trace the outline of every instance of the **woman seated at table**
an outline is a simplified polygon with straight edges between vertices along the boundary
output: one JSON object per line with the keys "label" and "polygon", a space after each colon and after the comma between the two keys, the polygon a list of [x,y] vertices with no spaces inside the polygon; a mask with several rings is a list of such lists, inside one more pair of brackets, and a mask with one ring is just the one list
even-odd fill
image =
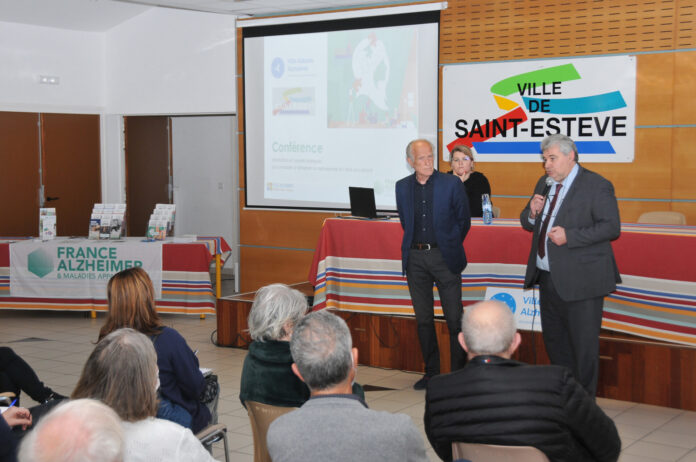
{"label": "woman seated at table", "polygon": [[[307,301],[302,293],[283,284],[272,284],[262,288],[257,291],[248,319],[249,332],[253,341],[250,345],[243,366],[239,397],[241,402],[252,401],[283,407],[299,407],[309,399],[310,393],[306,385],[292,371],[291,366],[293,362],[289,344],[293,328],[308,311]],[[354,384],[353,391],[364,398],[364,392],[360,385]]]}
{"label": "woman seated at table", "polygon": [[474,171],[474,157],[470,148],[464,145],[457,145],[451,151],[451,157],[450,164],[452,169],[449,173],[453,174],[460,178],[466,188],[469,202],[470,213],[472,217],[483,217],[482,204],[482,194],[491,194],[491,188],[487,179],[482,173]]}
{"label": "woman seated at table", "polygon": [[124,439],[124,462],[140,461],[144,462],[161,461],[185,462],[194,461],[214,461],[212,457],[190,430],[167,420],[155,418],[157,410],[158,360],[152,341],[142,334],[132,329],[126,328],[113,331],[100,340],[89,357],[71,397],[72,399],[89,398],[99,400],[111,407],[123,421]]}
{"label": "woman seated at table", "polygon": [[157,356],[157,365],[159,369],[160,391],[160,400],[156,417],[173,421],[196,432],[206,427],[211,422],[211,412],[199,399],[206,385],[205,380],[199,368],[198,359],[185,340],[177,331],[163,325],[156,310],[154,290],[151,280],[144,269],[135,267],[117,273],[109,280],[107,288],[108,313],[106,321],[99,334],[99,340],[118,329],[125,327],[133,328],[149,337],[153,343]]}

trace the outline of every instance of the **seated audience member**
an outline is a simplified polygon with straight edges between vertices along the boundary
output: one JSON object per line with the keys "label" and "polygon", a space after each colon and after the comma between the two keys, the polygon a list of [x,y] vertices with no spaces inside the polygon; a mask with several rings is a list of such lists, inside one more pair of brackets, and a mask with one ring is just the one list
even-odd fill
{"label": "seated audience member", "polygon": [[278,417],[270,426],[267,437],[269,453],[273,462],[304,462],[310,460],[339,462],[344,461],[427,461],[422,438],[410,418],[405,415],[370,410],[362,399],[351,393],[351,384],[355,377],[358,353],[352,346],[351,334],[345,322],[339,317],[325,310],[306,315],[295,327],[290,344],[293,360],[292,371],[309,386],[311,397],[301,408]]}
{"label": "seated audience member", "polygon": [[[306,315],[308,308],[306,298],[302,293],[283,284],[272,284],[261,288],[257,292],[248,319],[249,332],[253,342],[249,345],[249,349],[243,365],[239,397],[241,402],[252,401],[270,405],[286,407],[299,407],[309,399],[310,393],[305,383],[294,374],[291,368],[293,362],[290,350],[290,341],[294,326]],[[354,392],[364,397],[363,389],[355,383]]]}
{"label": "seated audience member", "polygon": [[189,429],[168,420],[155,418],[157,407],[157,391],[158,383],[157,358],[151,341],[144,335],[128,328],[113,331],[98,343],[88,359],[72,395],[72,399],[87,398],[98,399],[114,409],[123,422],[125,448],[124,449],[124,462],[148,462],[163,461],[172,462],[213,461],[211,456]]}
{"label": "seated audience member", "polygon": [[11,407],[0,414],[0,462],[12,462],[16,461],[17,438],[11,430],[15,427],[19,427],[25,430],[32,424],[32,416],[29,410],[21,407]]}
{"label": "seated audience member", "polygon": [[520,343],[521,337],[516,331],[514,316],[508,306],[496,301],[484,301],[466,308],[459,340],[469,359],[467,366],[453,373],[437,376],[428,382],[426,395],[425,430],[433,448],[444,461],[452,461],[451,442],[461,442],[521,446],[534,446],[546,454],[551,461],[587,461],[612,462],[617,460],[622,445],[613,421],[605,414],[565,367],[550,365],[527,365],[510,359]]}
{"label": "seated audience member", "polygon": [[42,420],[23,440],[20,449],[19,462],[122,462],[124,440],[120,420],[113,410],[101,402],[87,399],[82,399],[62,403],[45,416]]}
{"label": "seated audience member", "polygon": [[35,401],[39,403],[45,403],[52,400],[58,400],[65,399],[65,396],[58,394],[50,388],[45,386],[39,379],[33,369],[18,355],[10,347],[0,347],[0,392],[13,392],[17,397],[19,403],[20,391],[24,392]]}
{"label": "seated audience member", "polygon": [[185,340],[176,330],[163,326],[155,307],[155,298],[153,285],[146,271],[136,267],[119,272],[110,279],[107,286],[108,314],[104,326],[100,329],[99,339],[120,328],[128,327],[147,335],[154,343],[159,371],[160,387],[160,401],[156,417],[174,421],[197,432],[206,427],[211,421],[211,412],[199,399],[206,385],[205,380],[199,368],[198,359]]}

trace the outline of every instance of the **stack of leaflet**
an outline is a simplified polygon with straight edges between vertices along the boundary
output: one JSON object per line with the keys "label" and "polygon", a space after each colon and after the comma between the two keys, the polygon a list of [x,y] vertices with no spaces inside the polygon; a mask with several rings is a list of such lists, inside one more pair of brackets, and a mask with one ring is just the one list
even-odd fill
{"label": "stack of leaflet", "polygon": [[56,223],[57,219],[56,214],[56,208],[40,208],[39,227],[39,236],[42,241],[51,240],[55,238],[56,234]]}
{"label": "stack of leaflet", "polygon": [[150,218],[146,236],[148,240],[163,240],[168,236],[172,236],[174,232],[175,212],[175,204],[157,204]]}
{"label": "stack of leaflet", "polygon": [[121,239],[125,234],[125,220],[126,204],[119,203],[117,204],[94,204],[93,210],[91,214],[88,237],[90,239]]}

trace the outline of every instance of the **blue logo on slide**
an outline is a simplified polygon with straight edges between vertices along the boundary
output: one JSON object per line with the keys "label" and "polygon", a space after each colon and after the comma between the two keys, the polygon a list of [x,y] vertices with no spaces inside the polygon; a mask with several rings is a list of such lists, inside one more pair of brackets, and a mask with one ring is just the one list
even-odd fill
{"label": "blue logo on slide", "polygon": [[516,303],[514,297],[508,293],[498,293],[491,297],[491,300],[496,300],[500,301],[504,303],[510,308],[513,313],[515,313],[516,309]]}
{"label": "blue logo on slide", "polygon": [[272,62],[271,67],[271,71],[272,75],[276,78],[279,78],[283,76],[284,72],[284,66],[285,68],[284,62],[282,58],[276,57]]}

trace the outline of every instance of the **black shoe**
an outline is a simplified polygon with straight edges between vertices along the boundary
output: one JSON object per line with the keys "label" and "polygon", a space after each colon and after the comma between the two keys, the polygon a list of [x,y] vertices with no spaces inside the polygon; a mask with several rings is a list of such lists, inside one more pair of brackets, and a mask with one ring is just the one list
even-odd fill
{"label": "black shoe", "polygon": [[413,385],[413,389],[416,390],[423,390],[426,388],[427,384],[431,377],[432,376],[425,375],[420,379]]}
{"label": "black shoe", "polygon": [[43,402],[43,403],[47,403],[51,401],[57,400],[58,401],[67,399],[69,398],[56,392],[51,390],[51,392],[48,396]]}

